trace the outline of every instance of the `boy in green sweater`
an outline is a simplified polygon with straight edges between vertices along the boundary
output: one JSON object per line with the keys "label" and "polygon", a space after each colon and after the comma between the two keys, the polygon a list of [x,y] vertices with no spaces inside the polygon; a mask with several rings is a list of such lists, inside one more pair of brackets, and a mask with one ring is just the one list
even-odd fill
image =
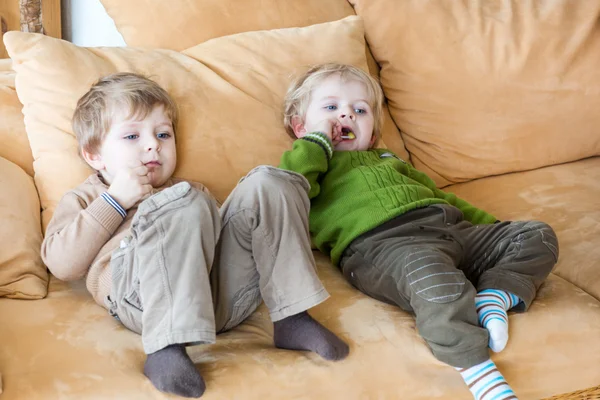
{"label": "boy in green sweater", "polygon": [[558,259],[558,243],[554,231],[547,224],[535,221],[503,222],[450,193],[439,190],[433,181],[388,150],[372,148],[382,125],[383,92],[377,81],[361,70],[347,65],[327,64],[312,68],[289,88],[285,103],[285,124],[289,134],[296,139],[292,150],[283,153],[280,168],[303,174],[310,183],[310,230],[313,243],[339,267],[346,279],[367,295],[415,313],[418,330],[438,359],[458,369],[477,400],[501,400],[517,398],[489,357],[488,346],[495,352],[502,351],[508,339],[508,310],[526,311],[531,304],[539,287]]}

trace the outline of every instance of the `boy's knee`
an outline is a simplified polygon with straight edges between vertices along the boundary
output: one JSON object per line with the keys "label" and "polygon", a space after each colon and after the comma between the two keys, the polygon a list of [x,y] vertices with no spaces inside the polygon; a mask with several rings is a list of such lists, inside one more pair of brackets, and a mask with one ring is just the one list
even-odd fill
{"label": "boy's knee", "polygon": [[308,193],[309,187],[308,183],[304,177],[294,172],[289,171],[266,165],[257,167],[250,171],[240,183],[242,185],[248,186],[257,190],[261,189],[267,191],[267,193],[273,193],[282,192],[286,193],[291,189],[301,190]]}
{"label": "boy's knee", "polygon": [[404,270],[404,275],[412,293],[429,302],[438,303],[449,303],[455,301],[460,298],[463,293],[467,280],[463,273],[455,267],[450,257],[441,252],[425,250],[410,252],[405,259]]}
{"label": "boy's knee", "polygon": [[236,190],[238,194],[243,193],[243,198],[257,198],[279,200],[277,199],[294,197],[303,199],[305,203],[308,202],[308,195],[309,185],[304,177],[293,172],[288,171],[269,166],[259,166],[248,173],[237,186]]}
{"label": "boy's knee", "polygon": [[555,262],[558,260],[559,252],[559,248],[558,239],[556,234],[552,227],[546,223],[539,221],[531,221],[527,224],[529,224],[532,231],[536,232],[544,246],[543,251],[549,251],[552,255]]}

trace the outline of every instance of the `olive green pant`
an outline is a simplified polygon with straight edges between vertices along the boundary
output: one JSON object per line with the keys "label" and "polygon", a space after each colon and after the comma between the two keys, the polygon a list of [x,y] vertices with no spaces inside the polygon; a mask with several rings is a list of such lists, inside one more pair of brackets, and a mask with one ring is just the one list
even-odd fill
{"label": "olive green pant", "polygon": [[479,326],[474,299],[477,292],[486,289],[501,289],[517,295],[522,301],[515,309],[524,312],[534,299],[538,288],[551,271],[558,258],[558,239],[551,227],[544,223],[535,221],[503,222],[490,225],[474,225],[464,219],[461,210],[449,205],[433,205],[406,213],[356,238],[344,252],[340,263],[343,274],[354,286],[369,296],[398,306],[407,311],[414,312],[419,332],[439,360],[456,367],[471,367],[488,359],[488,331]]}

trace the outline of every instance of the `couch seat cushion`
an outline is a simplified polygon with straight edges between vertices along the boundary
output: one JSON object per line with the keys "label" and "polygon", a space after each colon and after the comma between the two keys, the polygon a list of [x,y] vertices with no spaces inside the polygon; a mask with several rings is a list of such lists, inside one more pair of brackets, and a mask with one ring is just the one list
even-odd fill
{"label": "couch seat cushion", "polygon": [[[232,331],[218,336],[216,345],[190,347],[189,352],[207,382],[206,400],[252,399],[388,399],[421,400],[444,399],[473,400],[455,369],[436,361],[416,331],[413,317],[397,308],[366,297],[344,281],[337,269],[331,266],[322,255],[317,255],[319,273],[332,297],[311,311],[313,316],[350,343],[350,356],[342,362],[328,362],[311,353],[275,349],[272,344],[272,327],[264,304],[244,323]],[[139,336],[127,330],[93,302],[82,284],[71,286],[52,278],[48,298],[34,302],[0,299],[0,315],[4,316],[0,329],[0,363],[4,384],[3,400],[28,399],[150,399],[171,398],[156,391],[142,373],[145,357]],[[592,386],[600,381],[600,369],[593,367],[600,364],[600,302],[556,275],[551,275],[527,314],[510,314],[511,337],[505,351],[492,357],[522,400],[535,400]]]}

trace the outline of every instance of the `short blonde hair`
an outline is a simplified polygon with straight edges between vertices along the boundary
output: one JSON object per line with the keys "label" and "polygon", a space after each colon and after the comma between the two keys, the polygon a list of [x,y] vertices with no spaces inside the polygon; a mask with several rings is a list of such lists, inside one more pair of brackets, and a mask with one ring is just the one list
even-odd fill
{"label": "short blonde hair", "polygon": [[361,69],[350,65],[331,63],[314,66],[292,83],[287,92],[284,102],[284,121],[285,129],[292,138],[296,139],[292,125],[292,117],[299,116],[304,120],[310,100],[311,95],[315,87],[332,75],[339,74],[342,80],[347,81],[355,80],[365,84],[369,97],[370,105],[372,109],[374,118],[374,124],[373,133],[375,137],[379,137],[383,122],[383,111],[384,95],[379,82],[370,75]]}
{"label": "short blonde hair", "polygon": [[144,118],[151,113],[155,106],[162,105],[166,114],[172,122],[174,131],[177,124],[178,115],[176,104],[166,91],[155,82],[141,75],[132,73],[115,73],[99,79],[78,101],[73,117],[73,128],[79,144],[79,151],[84,150],[91,153],[97,153],[101,146],[105,135],[109,132],[115,116],[120,110],[125,110],[129,113],[125,118]]}

